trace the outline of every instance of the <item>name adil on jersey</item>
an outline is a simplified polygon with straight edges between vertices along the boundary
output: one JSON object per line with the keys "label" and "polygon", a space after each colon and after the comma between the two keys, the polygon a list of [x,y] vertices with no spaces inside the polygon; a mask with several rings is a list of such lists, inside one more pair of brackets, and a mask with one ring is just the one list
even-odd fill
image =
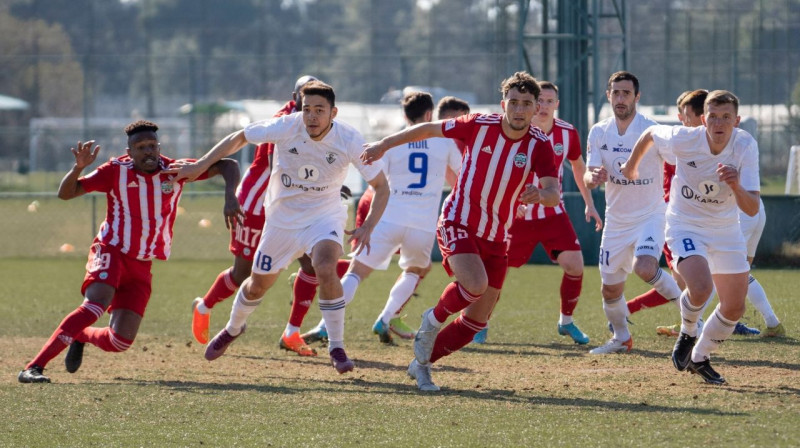
{"label": "name adil on jersey", "polygon": [[422,141],[409,142],[408,145],[408,149],[429,149],[428,146],[428,141],[426,140],[420,140]]}

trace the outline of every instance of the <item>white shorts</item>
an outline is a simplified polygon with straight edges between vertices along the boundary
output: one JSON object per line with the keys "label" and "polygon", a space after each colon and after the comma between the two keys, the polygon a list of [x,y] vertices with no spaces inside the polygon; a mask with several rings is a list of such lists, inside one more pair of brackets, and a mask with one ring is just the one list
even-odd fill
{"label": "white shorts", "polygon": [[642,256],[651,256],[658,260],[661,254],[664,242],[665,215],[661,214],[655,214],[636,224],[621,226],[606,226],[603,231],[600,247],[600,270],[603,284],[608,285],[618,284],[625,281],[628,274],[632,272],[635,259]]}
{"label": "white shorts", "polygon": [[258,274],[275,274],[286,268],[295,260],[305,254],[310,254],[314,246],[320,241],[329,240],[342,244],[342,238],[344,234],[344,221],[338,218],[322,217],[317,221],[308,227],[297,229],[287,229],[270,226],[268,220],[265,224],[253,262],[252,271]]}
{"label": "white shorts", "polygon": [[693,226],[686,226],[679,223],[672,225],[668,221],[666,229],[666,240],[673,257],[675,267],[681,258],[687,258],[691,256],[698,255],[706,259],[712,274],[734,274],[748,272],[750,268],[747,260],[746,245],[741,230],[736,227],[718,229],[704,229]]}
{"label": "white shorts", "polygon": [[739,213],[739,223],[744,238],[746,242],[747,254],[748,257],[754,257],[756,253],[756,249],[764,229],[766,221],[766,216],[764,208],[760,207],[757,215],[751,217],[743,213]]}
{"label": "white shorts", "polygon": [[436,235],[435,231],[427,232],[422,230],[384,221],[379,221],[372,233],[370,240],[370,251],[363,250],[360,254],[355,255],[354,259],[375,270],[387,270],[393,255],[400,248],[400,257],[398,265],[404,270],[410,267],[426,268],[431,262],[431,253]]}

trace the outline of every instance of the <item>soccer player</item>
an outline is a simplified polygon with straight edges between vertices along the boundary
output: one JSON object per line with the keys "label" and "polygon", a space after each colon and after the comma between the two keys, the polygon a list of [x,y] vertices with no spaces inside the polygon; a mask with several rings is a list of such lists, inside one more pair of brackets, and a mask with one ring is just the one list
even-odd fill
{"label": "soccer player", "polygon": [[633,340],[627,325],[628,308],[624,296],[625,281],[631,271],[650,284],[665,298],[675,300],[681,293],[674,279],[659,267],[659,259],[664,240],[664,214],[666,206],[662,197],[662,169],[664,155],[659,152],[650,152],[642,162],[642,177],[634,181],[624,178],[619,169],[628,158],[636,141],[643,131],[656,123],[635,111],[640,95],[638,79],[632,73],[621,71],[611,75],[607,85],[607,98],[613,109],[613,116],[593,125],[588,136],[588,170],[583,180],[590,190],[605,182],[606,207],[605,224],[601,240],[599,263],[602,282],[603,309],[613,331],[613,337],[605,344],[591,350],[589,354],[604,354],[631,351]]}
{"label": "soccer player", "polygon": [[[58,192],[59,199],[69,200],[94,191],[105,192],[107,199],[107,214],[91,247],[81,292],[84,296],[83,303],[64,319],[41,350],[17,376],[21,383],[51,382],[42,372],[49,362],[69,346],[65,364],[68,372],[75,373],[82,363],[84,344],[89,343],[109,352],[121,352],[130,348],[136,336],[151,294],[151,267],[153,259],[167,260],[170,253],[174,222],[185,179],[177,181],[164,170],[176,161],[160,154],[156,123],[141,120],[130,124],[124,129],[128,139],[127,155],[111,159],[87,175],[80,178],[82,170],[94,162],[100,149],[92,140],[70,149],[75,157],[75,164],[62,180]],[[199,180],[222,173],[226,184],[225,207],[226,226],[233,227],[242,216],[234,192],[239,176],[238,163],[225,158],[197,174]],[[111,316],[109,325],[103,328],[91,327],[108,310]]]}
{"label": "soccer player", "polygon": [[[355,254],[347,272],[342,278],[345,301],[349,303],[353,298],[359,285],[376,269],[386,270],[394,253],[400,249],[399,267],[404,271],[392,288],[385,306],[371,329],[383,343],[392,343],[390,320],[398,317],[398,313],[411,296],[420,278],[429,271],[432,246],[435,240],[438,210],[447,171],[458,172],[461,167],[461,153],[453,140],[442,138],[429,138],[404,144],[384,157],[384,169],[391,192],[386,210],[373,232],[371,240],[371,251]],[[433,99],[428,92],[410,92],[401,101],[408,126],[431,122],[433,113]],[[415,335],[394,330],[399,336],[410,339]]]}
{"label": "soccer player", "polygon": [[[535,79],[526,72],[517,72],[501,84],[503,114],[472,114],[444,121],[418,124],[366,145],[362,159],[368,164],[380,158],[387,151],[410,142],[435,137],[455,138],[468,143],[457,184],[445,201],[439,223],[437,238],[446,271],[457,279],[446,287],[436,306],[425,311],[414,344],[414,357],[407,372],[422,392],[440,390],[432,381],[430,369],[431,364],[467,345],[485,325],[499,296],[507,269],[506,237],[513,218],[516,201],[554,206],[559,202],[558,180],[551,147],[546,135],[530,123],[538,107],[539,88]],[[526,183],[531,171],[539,177],[542,188]],[[461,315],[440,331],[449,316],[460,311]]]}
{"label": "soccer player", "polygon": [[[443,120],[453,118],[470,113],[469,103],[454,96],[448,96],[441,99],[437,106],[437,120]],[[390,302],[392,295],[400,294],[405,295],[403,291],[407,288],[409,277],[417,276],[417,281],[408,298],[412,295],[416,288],[431,269],[429,260],[427,267],[417,270],[412,274],[401,273],[390,293]],[[399,315],[407,300],[394,312],[394,316],[389,318],[388,325],[390,331],[405,339],[414,338],[415,332]],[[374,193],[373,189],[367,188],[359,200],[357,206],[355,221],[357,227],[361,226],[367,216]],[[327,340],[327,332],[324,325],[324,320],[321,320],[317,326],[301,336],[308,343]],[[447,168],[445,172],[445,180],[450,186],[454,185],[457,179],[457,173]],[[386,333],[379,333],[379,337],[386,342],[390,341],[390,335]],[[462,141],[453,140],[462,152],[465,147]],[[438,211],[438,201],[434,206]],[[302,324],[302,316],[298,321]],[[384,215],[383,220],[388,219]],[[393,304],[392,309],[397,307]]]}
{"label": "soccer player", "polygon": [[[572,317],[582,288],[583,260],[580,244],[561,200],[555,207],[548,207],[538,204],[522,207],[509,230],[508,264],[512,267],[519,267],[527,263],[537,245],[542,244],[551,260],[562,268],[563,273],[560,290],[560,314],[557,330],[560,335],[569,335],[576,344],[587,344],[590,338],[578,328]],[[582,156],[579,134],[572,124],[554,117],[559,105],[558,86],[548,81],[539,81],[540,92],[538,100],[539,109],[532,122],[546,134],[553,148],[555,164],[558,170],[559,190],[561,190],[564,160],[569,160],[576,183],[585,203],[585,218],[588,223],[594,218],[596,231],[602,230],[602,221],[595,208],[591,194],[582,180],[587,169]],[[530,181],[538,185],[538,180],[534,175]],[[479,333],[477,342],[482,342]],[[487,326],[481,333],[489,331]]]}
{"label": "soccer player", "polygon": [[[758,215],[760,192],[758,161],[758,145],[751,135],[739,129],[738,98],[729,91],[717,90],[708,93],[702,118],[703,126],[692,128],[680,126],[656,126],[649,129],[640,137],[629,160],[623,167],[623,175],[630,180],[638,180],[640,163],[651,148],[672,153],[676,156],[676,172],[667,213],[666,239],[671,251],[677,258],[676,266],[687,285],[680,298],[682,320],[681,333],[672,352],[672,361],[678,371],[688,370],[699,375],[709,384],[725,384],[725,379],[711,367],[709,355],[732,334],[736,323],[744,313],[749,273],[746,244],[738,222],[738,209],[750,216]],[[721,301],[705,324],[701,335],[697,337],[697,320],[714,287]]]}
{"label": "soccer player", "polygon": [[[333,87],[319,81],[310,81],[301,88],[303,114],[293,114],[254,123],[224,138],[195,164],[182,167],[178,176],[191,178],[222,157],[235,153],[248,143],[275,143],[272,168],[276,181],[268,183],[265,205],[265,224],[254,259],[251,276],[239,288],[227,325],[207,344],[205,359],[214,360],[222,356],[233,341],[244,332],[247,318],[255,309],[283,269],[304,253],[310,255],[319,283],[319,305],[327,325],[329,340],[329,353],[333,367],[341,374],[355,368],[344,349],[344,322],[345,306],[342,287],[336,272],[337,261],[343,253],[342,240],[345,233],[358,243],[355,251],[369,250],[371,232],[384,210],[388,197],[388,185],[380,165],[366,166],[359,161],[363,138],[355,128],[335,120],[337,112]],[[370,213],[362,226],[351,231],[345,231],[347,211],[338,196],[351,162],[376,191]]]}

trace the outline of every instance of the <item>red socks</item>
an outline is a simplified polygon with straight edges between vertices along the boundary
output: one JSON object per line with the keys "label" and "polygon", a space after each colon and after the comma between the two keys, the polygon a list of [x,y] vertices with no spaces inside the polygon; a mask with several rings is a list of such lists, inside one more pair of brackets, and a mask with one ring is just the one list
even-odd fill
{"label": "red socks", "polygon": [[475,296],[466,291],[458,282],[452,282],[446,286],[438,302],[433,311],[435,318],[440,322],[445,322],[449,316],[462,310],[480,298],[480,296]]}
{"label": "red socks", "polygon": [[119,336],[109,327],[98,328],[92,327],[88,327],[83,330],[75,339],[81,342],[90,343],[107,352],[120,352],[128,350],[134,341],[128,340]]}
{"label": "red socks", "polygon": [[486,327],[486,323],[480,323],[468,318],[462,314],[438,333],[431,356],[430,362],[432,363],[443,357],[448,355],[456,351],[470,343],[473,339],[474,335]]}
{"label": "red socks", "polygon": [[670,302],[663,296],[654,289],[652,289],[647,292],[628,301],[627,304],[629,311],[632,314],[645,308],[653,308]]}
{"label": "red socks", "polygon": [[[318,281],[316,277],[299,269],[293,285],[293,296],[292,307],[289,320],[289,324],[297,327],[301,327],[304,319],[310,307],[317,292],[318,286]],[[336,270],[338,278],[341,278],[346,273],[351,261],[342,259],[337,262]]]}
{"label": "red socks", "polygon": [[236,284],[233,279],[231,274],[233,268],[230,268],[220,273],[204,297],[203,301],[205,306],[210,309],[214,307],[217,303],[221,302],[230,297],[234,294],[240,285]]}
{"label": "red socks", "polygon": [[37,355],[26,367],[26,369],[34,365],[44,367],[54,358],[73,342],[73,341],[82,330],[96,322],[105,311],[105,307],[97,303],[85,300],[83,304],[67,316],[63,320]]}
{"label": "red socks", "polygon": [[571,316],[578,302],[582,287],[582,275],[578,276],[571,276],[564,273],[562,279],[560,288],[561,304],[561,313],[567,316]]}

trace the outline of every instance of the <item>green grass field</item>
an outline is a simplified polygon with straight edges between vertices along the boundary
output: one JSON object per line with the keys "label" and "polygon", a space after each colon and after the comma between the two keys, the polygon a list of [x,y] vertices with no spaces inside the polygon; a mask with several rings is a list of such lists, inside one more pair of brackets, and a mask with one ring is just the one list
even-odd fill
{"label": "green grass field", "polygon": [[[599,298],[599,276],[595,267],[586,267],[583,296],[574,317],[592,340],[587,349],[557,335],[559,269],[549,266],[528,266],[510,272],[503,295],[494,315],[487,345],[471,346],[437,363],[433,375],[443,392],[421,396],[404,372],[413,355],[410,341],[398,340],[396,346],[380,345],[370,329],[399,270],[377,272],[363,284],[347,312],[346,335],[348,352],[356,362],[356,371],[340,376],[330,366],[323,346],[318,358],[303,358],[279,350],[276,343],[289,314],[289,285],[280,281],[250,318],[247,332],[218,361],[206,362],[190,331],[190,300],[202,294],[227,261],[174,261],[154,264],[154,293],[137,340],[128,352],[113,355],[88,346],[81,371],[70,375],[63,369],[63,354],[47,367],[53,384],[18,384],[15,376],[46,340],[63,317],[78,305],[84,261],[77,259],[0,259],[4,279],[0,291],[4,314],[0,328],[0,406],[6,410],[0,422],[0,446],[603,446],[800,446],[800,346],[794,337],[772,340],[735,336],[723,345],[713,360],[730,384],[722,387],[705,386],[696,376],[675,371],[668,357],[675,339],[655,335],[654,326],[677,322],[677,311],[670,305],[633,314],[634,351],[629,354],[591,358],[586,352],[609,337]],[[753,273],[762,283],[790,335],[800,334],[796,270],[758,270]],[[438,265],[406,308],[409,324],[418,325],[420,312],[434,303],[447,280]],[[217,331],[227,319],[231,303],[226,301],[213,310],[211,331]],[[645,291],[645,283],[631,277],[627,297]],[[749,308],[744,320],[762,328],[762,319]],[[313,305],[304,329],[318,321],[320,312]]]}

